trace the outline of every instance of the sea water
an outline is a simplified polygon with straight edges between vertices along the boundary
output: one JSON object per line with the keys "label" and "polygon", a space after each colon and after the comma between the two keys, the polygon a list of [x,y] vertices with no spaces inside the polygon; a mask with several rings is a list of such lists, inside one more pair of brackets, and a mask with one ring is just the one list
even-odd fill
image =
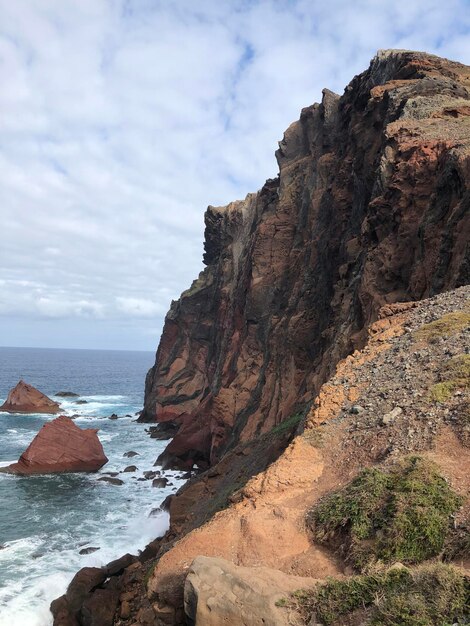
{"label": "sea water", "polygon": [[[21,477],[0,473],[0,626],[49,626],[52,622],[49,605],[52,600],[65,592],[67,585],[78,569],[85,566],[101,566],[127,552],[136,553],[151,540],[164,533],[168,525],[168,514],[156,510],[167,495],[174,493],[182,483],[182,473],[169,471],[162,473],[170,480],[166,488],[152,488],[152,480],[141,480],[144,471],[161,469],[153,465],[166,443],[149,438],[145,424],[136,423],[136,412],[142,408],[145,375],[155,356],[148,352],[0,348],[0,405],[4,402],[9,391],[21,378],[60,403],[64,415],[75,416],[75,423],[82,428],[96,428],[109,462],[97,473],[80,473]],[[38,414],[18,414],[0,413],[0,466],[16,461],[44,423],[55,417]],[[106,472],[117,472],[124,485],[118,486],[97,480]],[[79,394],[80,398],[59,398],[54,395],[60,391],[70,391]],[[80,555],[80,550],[89,547],[100,548],[91,554]],[[136,472],[122,472],[129,465],[138,466]],[[133,450],[139,454],[131,459],[123,455]],[[113,412],[120,417],[115,420],[108,419]]]}

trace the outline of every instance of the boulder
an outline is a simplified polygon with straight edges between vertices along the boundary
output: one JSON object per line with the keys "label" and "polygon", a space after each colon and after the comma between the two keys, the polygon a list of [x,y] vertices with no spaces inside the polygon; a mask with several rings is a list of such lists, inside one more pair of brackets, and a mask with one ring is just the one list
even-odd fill
{"label": "boulder", "polygon": [[162,488],[166,487],[168,483],[168,479],[164,477],[159,477],[161,478],[155,478],[152,482],[152,487],[161,488]]}
{"label": "boulder", "polygon": [[121,480],[117,478],[107,476],[103,476],[97,480],[100,481],[108,483],[113,485],[120,486],[124,484],[125,483]]}
{"label": "boulder", "polygon": [[184,587],[184,606],[187,623],[197,626],[218,626],[222,624],[230,624],[230,626],[278,626],[291,624],[289,612],[275,604],[297,589],[313,586],[316,580],[289,575],[277,570],[265,567],[241,567],[221,558],[200,556],[193,561],[187,576]]}
{"label": "boulder", "polygon": [[97,429],[81,429],[69,418],[65,416],[60,416],[44,425],[17,462],[0,469],[0,471],[24,475],[36,474],[69,472],[96,471],[108,461],[97,435]]}
{"label": "boulder", "polygon": [[69,391],[60,391],[55,394],[56,397],[63,397],[68,398],[75,397],[79,397],[79,394]]}
{"label": "boulder", "polygon": [[14,413],[40,413],[55,414],[60,411],[60,405],[32,386],[20,380],[16,386],[10,390],[7,399],[4,404],[0,407],[0,411]]}

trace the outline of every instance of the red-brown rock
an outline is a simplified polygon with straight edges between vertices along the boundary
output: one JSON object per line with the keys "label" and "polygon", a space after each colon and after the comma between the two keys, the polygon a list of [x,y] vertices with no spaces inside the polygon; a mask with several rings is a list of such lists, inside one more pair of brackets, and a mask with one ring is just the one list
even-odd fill
{"label": "red-brown rock", "polygon": [[205,216],[205,271],[168,311],[155,363],[147,375],[144,410],[139,420],[174,424],[179,430],[160,459],[163,465],[184,466],[213,464],[241,441],[253,440],[308,405],[342,358],[364,344],[367,326],[377,318],[380,307],[401,301],[418,300],[469,282],[468,234],[470,229],[468,203],[470,126],[468,122],[470,67],[435,56],[411,51],[382,51],[373,59],[369,68],[351,81],[341,97],[324,89],[322,102],[303,109],[299,120],[287,129],[276,153],[280,173],[258,192],[225,207],[209,207]]}
{"label": "red-brown rock", "polygon": [[6,402],[0,407],[0,411],[15,413],[42,413],[55,414],[60,411],[60,405],[32,386],[21,380],[9,393]]}
{"label": "red-brown rock", "polygon": [[108,461],[98,437],[96,429],[81,429],[69,418],[65,416],[60,416],[44,425],[17,462],[0,470],[5,472],[25,475],[34,474],[90,471],[96,471]]}

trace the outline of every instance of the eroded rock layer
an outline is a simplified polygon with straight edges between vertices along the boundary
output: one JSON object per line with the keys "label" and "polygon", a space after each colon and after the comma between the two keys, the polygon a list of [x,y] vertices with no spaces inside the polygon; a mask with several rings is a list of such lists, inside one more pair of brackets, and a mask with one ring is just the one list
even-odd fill
{"label": "eroded rock layer", "polygon": [[350,82],[342,98],[324,89],[322,102],[303,109],[299,120],[288,128],[276,154],[280,172],[258,192],[225,207],[208,207],[205,218],[205,270],[168,312],[154,367],[148,372],[143,420],[175,423],[180,428],[161,459],[164,463],[208,466],[237,444],[266,432],[310,402],[340,359],[364,343],[366,326],[376,319],[379,308],[388,303],[417,300],[467,283],[469,273],[470,67],[423,53],[383,50],[373,59],[369,68]]}

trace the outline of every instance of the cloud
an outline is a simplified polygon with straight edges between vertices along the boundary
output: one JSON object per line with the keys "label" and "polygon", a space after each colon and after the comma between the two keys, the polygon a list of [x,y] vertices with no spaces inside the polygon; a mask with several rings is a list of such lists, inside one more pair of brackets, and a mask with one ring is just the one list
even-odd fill
{"label": "cloud", "polygon": [[144,317],[153,318],[166,312],[165,306],[160,303],[154,302],[146,299],[140,298],[117,297],[116,302],[119,310],[129,316],[136,317]]}
{"label": "cloud", "polygon": [[111,0],[65,3],[59,0],[0,1],[0,75],[7,88],[0,90],[1,279],[8,282],[0,295],[0,344],[24,345],[24,328],[11,321],[13,313],[42,331],[42,345],[55,345],[54,328],[41,322],[60,318],[63,332],[85,347],[137,347],[154,348],[159,336],[150,337],[150,329],[160,328],[171,300],[190,285],[202,267],[203,212],[208,204],[221,205],[255,190],[277,171],[273,154],[284,129],[298,116],[301,108],[320,98],[323,86],[341,92],[353,75],[366,68],[377,48],[400,47],[422,49],[470,63],[470,14],[466,0],[422,0],[385,3],[373,0],[314,2],[307,0],[206,0],[196,3],[191,0]]}

